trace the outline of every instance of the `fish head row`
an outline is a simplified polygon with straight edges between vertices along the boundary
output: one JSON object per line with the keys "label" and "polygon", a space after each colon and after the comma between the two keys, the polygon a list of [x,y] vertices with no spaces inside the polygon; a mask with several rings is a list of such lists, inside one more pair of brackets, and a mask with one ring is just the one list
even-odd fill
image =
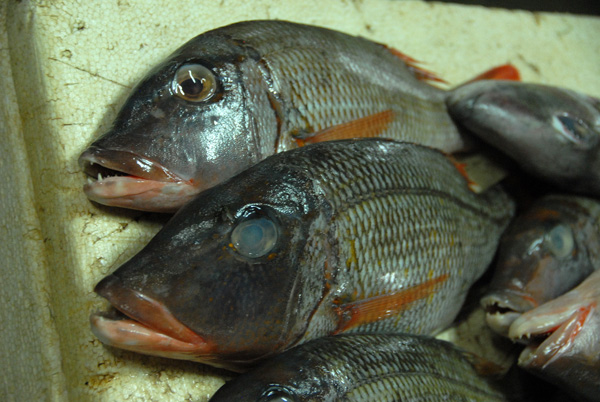
{"label": "fish head row", "polygon": [[550,195],[539,200],[527,211],[513,222],[503,236],[500,242],[497,261],[489,292],[482,298],[481,302],[487,312],[487,323],[501,335],[506,335],[511,324],[521,314],[559,296],[575,286],[588,276],[598,265],[598,254],[595,250],[600,239],[596,228],[597,212],[598,208],[594,200],[575,196]]}
{"label": "fish head row", "polygon": [[[147,74],[131,93],[115,120],[111,129],[95,141],[80,156],[79,161],[84,171],[98,181],[91,181],[83,188],[90,199],[109,205],[162,212],[173,212],[201,190],[212,186],[264,158],[262,141],[274,141],[276,126],[275,116],[270,106],[266,89],[259,80],[260,75],[259,56],[255,49],[221,30],[217,30],[200,35],[185,44]],[[273,128],[273,139],[269,135],[269,128]],[[259,125],[262,136],[257,135]]]}
{"label": "fish head row", "polygon": [[[321,238],[329,235],[330,209],[303,168],[282,164],[273,165],[267,161],[244,172],[232,180],[207,190],[181,209],[161,232],[137,255],[99,283],[94,290],[129,318],[113,317],[100,313],[92,316],[92,327],[97,336],[106,344],[144,353],[199,361],[218,366],[236,365],[238,361],[250,362],[290,346],[303,334],[323,292],[325,267],[329,257],[328,248],[315,245],[335,243]],[[160,339],[165,336],[170,339],[164,342]],[[141,326],[145,335],[139,336]]]}

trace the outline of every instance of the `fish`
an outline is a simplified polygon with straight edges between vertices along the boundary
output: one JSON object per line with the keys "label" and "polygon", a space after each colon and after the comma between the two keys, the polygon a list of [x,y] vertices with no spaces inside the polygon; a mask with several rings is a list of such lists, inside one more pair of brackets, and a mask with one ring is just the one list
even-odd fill
{"label": "fish", "polygon": [[497,261],[488,291],[481,300],[481,304],[486,310],[486,320],[489,326],[499,334],[506,336],[512,322],[523,313],[557,297],[576,286],[594,271],[600,269],[600,200],[569,194],[550,194],[539,199],[524,213],[515,219],[504,234],[500,242]]}
{"label": "fish", "polygon": [[519,357],[518,365],[530,372],[561,387],[581,400],[600,401],[600,314],[598,310],[600,303],[600,271],[596,270],[578,286],[559,297],[521,315],[510,327],[509,336],[517,340],[524,339],[530,342]]}
{"label": "fish", "polygon": [[421,335],[399,334],[351,334],[325,337],[314,340],[291,349],[276,356],[250,371],[228,382],[213,395],[209,402],[234,401],[246,402],[271,401],[321,402],[336,401],[446,401],[450,400],[477,401],[504,401],[508,400],[488,380],[479,376],[467,354],[448,342]]}
{"label": "fish", "polygon": [[514,214],[514,202],[498,185],[478,195],[469,190],[466,179],[446,155],[427,146],[375,139],[322,142],[273,155],[225,182],[203,192],[174,215],[142,251],[97,284],[94,290],[122,314],[97,312],[91,315],[92,332],[105,344],[142,353],[192,360],[235,371],[301,343],[327,335],[355,332],[386,332],[435,333],[450,324],[460,309],[470,285],[480,277],[492,260],[501,234]]}
{"label": "fish", "polygon": [[[89,199],[101,204],[147,211],[173,213],[201,191],[229,178],[270,155],[315,142],[356,137],[381,137],[416,142],[450,152],[467,148],[468,139],[456,126],[446,111],[445,92],[423,81],[441,81],[438,77],[417,65],[417,61],[384,45],[329,29],[283,21],[263,20],[241,22],[206,32],[190,40],[148,73],[134,89],[118,114],[110,130],[94,141],[79,157],[80,165],[90,180],[83,188]],[[518,75],[516,68],[506,65],[493,70],[479,79]]]}
{"label": "fish", "polygon": [[546,85],[509,81],[498,81],[482,80],[454,88],[447,98],[448,112],[461,125],[510,157],[526,172],[564,190],[590,196],[600,196],[600,99],[568,89]]}

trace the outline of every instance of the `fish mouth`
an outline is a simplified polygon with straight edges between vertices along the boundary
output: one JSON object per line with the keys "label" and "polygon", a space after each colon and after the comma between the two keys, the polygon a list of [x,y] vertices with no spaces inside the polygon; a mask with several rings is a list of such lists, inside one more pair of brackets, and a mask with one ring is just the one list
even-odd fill
{"label": "fish mouth", "polygon": [[79,156],[79,163],[89,180],[84,186],[84,191],[88,198],[103,205],[122,207],[146,211],[163,212],[175,212],[198,192],[193,180],[186,180],[176,175],[160,164],[131,152],[107,149],[91,146]]}
{"label": "fish mouth", "polygon": [[525,312],[535,307],[536,303],[530,296],[523,294],[512,293],[505,291],[493,292],[485,296],[481,300],[481,304],[486,313],[486,321],[489,327],[495,332],[503,336],[507,337],[512,323],[520,317]]}
{"label": "fish mouth", "polygon": [[542,314],[539,318],[532,315],[532,317],[523,316],[522,319],[516,320],[510,330],[509,336],[513,339],[527,339],[530,343],[522,352],[519,357],[518,363],[521,367],[543,369],[552,364],[562,357],[570,355],[569,351],[573,349],[576,338],[587,322],[594,314],[598,315],[596,303],[588,305],[582,305],[571,313],[562,312],[552,315]]}
{"label": "fish mouth", "polygon": [[215,349],[214,345],[175,318],[164,304],[135,290],[126,288],[117,276],[110,275],[100,281],[94,290],[101,296],[107,299],[117,311],[98,313],[92,314],[90,318],[92,332],[103,344],[140,353],[163,357],[196,361],[216,365],[211,362],[212,353]]}

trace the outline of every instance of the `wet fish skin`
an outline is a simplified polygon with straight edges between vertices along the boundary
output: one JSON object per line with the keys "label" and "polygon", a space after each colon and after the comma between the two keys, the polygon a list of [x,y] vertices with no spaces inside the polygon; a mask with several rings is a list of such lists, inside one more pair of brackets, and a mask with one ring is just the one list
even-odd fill
{"label": "wet fish skin", "polygon": [[504,234],[500,242],[498,257],[489,291],[480,301],[487,312],[486,319],[489,325],[498,333],[506,335],[511,324],[519,315],[561,295],[576,286],[594,271],[600,269],[600,202],[594,199],[572,195],[553,194],[543,197],[534,203],[529,210],[515,219]]}
{"label": "wet fish skin", "polygon": [[[282,21],[247,21],[209,31],[189,41],[149,73],[134,90],[118,115],[111,130],[92,143],[79,159],[84,171],[95,179],[101,172],[103,180],[86,184],[84,190],[90,199],[103,204],[143,210],[173,212],[199,192],[228,178],[272,154],[297,147],[297,140],[309,140],[312,135],[332,127],[366,118],[361,136],[373,135],[417,142],[450,152],[464,147],[464,139],[448,115],[444,101],[445,92],[419,80],[400,57],[383,45],[328,29]],[[182,99],[174,82],[180,68],[189,64],[200,65],[208,83],[214,86],[206,100],[196,102]],[[358,126],[350,131],[362,131]],[[368,134],[368,128],[377,132]]]}
{"label": "wet fish skin", "polygon": [[[500,235],[515,211],[513,203],[498,186],[478,196],[468,189],[466,181],[444,154],[435,150],[413,144],[379,140],[323,142],[272,156],[220,185],[207,190],[181,209],[141,252],[97,285],[95,291],[132,319],[119,321],[101,314],[91,315],[93,332],[106,344],[145,353],[193,360],[230,368],[249,364],[314,338],[342,332],[396,332],[433,333],[448,325],[456,315],[471,284],[484,272],[495,252]],[[248,244],[233,239],[243,226],[272,222],[278,239],[259,256],[253,257],[241,252]]]}
{"label": "wet fish skin", "polygon": [[571,90],[538,84],[509,81],[480,81],[470,83],[454,89],[447,99],[448,111],[456,121],[515,160],[525,171],[567,190],[589,195],[600,195],[600,100]]}
{"label": "wet fish skin", "polygon": [[[509,334],[512,339],[538,339],[520,354],[518,365],[540,377],[558,385],[578,397],[590,401],[600,401],[600,314],[598,310],[600,303],[600,271],[597,270],[572,290],[559,297],[523,314],[511,325]],[[548,335],[542,342],[538,337]]]}
{"label": "wet fish skin", "polygon": [[462,351],[447,342],[424,336],[404,334],[354,334],[320,338],[288,350],[226,384],[211,397],[210,402],[229,401],[251,402],[258,401],[341,401],[415,401],[419,400],[438,401],[456,400],[469,401],[505,401],[506,399],[477,373]]}

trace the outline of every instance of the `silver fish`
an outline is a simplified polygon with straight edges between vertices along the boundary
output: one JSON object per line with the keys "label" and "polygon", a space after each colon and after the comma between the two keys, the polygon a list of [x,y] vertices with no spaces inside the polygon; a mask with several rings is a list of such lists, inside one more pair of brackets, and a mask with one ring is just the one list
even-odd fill
{"label": "silver fish", "polygon": [[189,41],[149,73],[134,90],[118,115],[111,130],[92,143],[79,159],[84,171],[94,180],[101,174],[101,179],[87,184],[84,189],[90,199],[103,204],[150,211],[173,212],[201,191],[229,178],[270,155],[309,143],[334,139],[376,136],[416,142],[450,152],[463,149],[466,141],[446,111],[445,100],[446,92],[419,80],[436,77],[416,67],[413,60],[386,46],[361,38],[323,28],[282,21],[247,21],[209,31]]}
{"label": "silver fish", "polygon": [[317,339],[294,348],[279,355],[224,385],[209,401],[214,402],[236,401],[245,402],[298,402],[311,401],[315,402],[354,401],[447,401],[451,400],[489,402],[506,400],[503,395],[484,379],[479,376],[464,353],[449,343],[428,337],[404,334],[390,335],[342,335]]}
{"label": "silver fish", "polygon": [[600,100],[574,91],[556,87],[527,83],[504,81],[477,81],[454,89],[447,99],[449,113],[462,125],[511,157],[527,172],[559,186],[564,189],[590,195],[600,195]]}
{"label": "silver fish", "polygon": [[511,323],[521,314],[559,296],[576,286],[594,271],[600,269],[600,202],[594,199],[571,195],[549,195],[535,202],[532,207],[514,221],[501,239],[496,266],[488,293],[480,300],[487,313],[486,319],[491,328],[505,336]]}
{"label": "silver fish", "polygon": [[392,332],[433,333],[450,324],[458,312],[472,283],[484,272],[495,253],[499,238],[515,210],[512,202],[499,186],[478,195],[470,191],[463,176],[442,152],[414,144],[368,139],[319,143],[272,156],[222,184],[205,191],[179,211],[139,254],[99,283],[95,290],[128,317],[99,314],[92,315],[92,331],[106,344],[149,354],[188,359],[231,368],[247,365],[314,338],[345,332]]}

